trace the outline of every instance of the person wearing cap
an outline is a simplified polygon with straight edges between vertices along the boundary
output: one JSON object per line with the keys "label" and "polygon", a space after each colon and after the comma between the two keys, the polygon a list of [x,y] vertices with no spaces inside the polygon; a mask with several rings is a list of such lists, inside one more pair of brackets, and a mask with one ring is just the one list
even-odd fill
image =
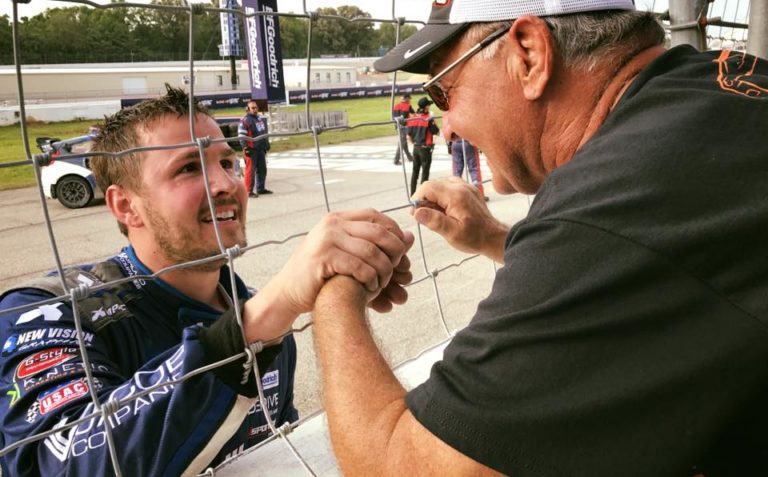
{"label": "person wearing cap", "polygon": [[415,114],[406,122],[408,135],[413,143],[414,159],[411,180],[411,195],[416,191],[420,174],[422,183],[428,180],[430,171],[435,136],[439,133],[439,129],[430,113],[429,106],[434,103],[425,97],[421,97],[418,102],[418,108]]}
{"label": "person wearing cap", "polygon": [[394,164],[397,165],[401,164],[400,158],[402,149],[409,162],[413,161],[413,157],[408,147],[407,134],[407,128],[405,125],[405,121],[415,112],[411,104],[411,96],[409,93],[405,93],[402,97],[402,101],[394,105],[392,115],[393,119],[398,120],[398,118],[402,118],[401,126],[397,128],[399,133],[399,141],[394,160]]}
{"label": "person wearing cap", "polygon": [[425,205],[414,210],[415,220],[443,236],[453,248],[494,258],[500,265],[489,297],[482,301],[467,327],[457,332],[425,382],[407,393],[387,367],[364,321],[365,291],[343,277],[327,282],[316,300],[313,330],[322,368],[328,425],[337,459],[345,475],[363,475],[664,476],[768,475],[765,402],[768,395],[768,253],[768,202],[764,186],[768,181],[768,65],[765,59],[734,51],[699,52],[687,45],[664,49],[664,32],[653,14],[635,11],[632,0],[435,0],[428,24],[374,64],[379,71],[401,70],[432,75],[423,87],[447,120],[447,131],[469,140],[485,152],[495,191],[537,193],[528,215],[511,228],[492,216],[471,186],[458,181],[424,182],[413,196]]}

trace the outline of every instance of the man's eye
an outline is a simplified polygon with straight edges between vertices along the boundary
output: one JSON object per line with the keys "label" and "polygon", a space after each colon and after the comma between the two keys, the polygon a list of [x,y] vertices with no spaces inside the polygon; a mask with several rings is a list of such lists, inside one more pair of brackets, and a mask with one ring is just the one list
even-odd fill
{"label": "man's eye", "polygon": [[225,169],[233,169],[234,167],[234,161],[230,159],[225,159],[220,161],[221,166]]}
{"label": "man's eye", "polygon": [[195,172],[199,170],[199,164],[192,162],[190,162],[181,167],[178,172],[181,173],[188,173]]}

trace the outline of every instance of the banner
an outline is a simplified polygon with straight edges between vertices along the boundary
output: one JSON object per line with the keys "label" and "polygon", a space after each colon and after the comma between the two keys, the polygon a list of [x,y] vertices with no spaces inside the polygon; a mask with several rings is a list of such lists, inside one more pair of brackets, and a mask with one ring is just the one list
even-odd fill
{"label": "banner", "polygon": [[[286,98],[279,33],[279,18],[275,15],[262,15],[260,16],[246,16],[244,20],[246,36],[246,50],[248,59],[251,95],[253,99],[267,100],[271,102],[283,102]],[[246,15],[258,12],[277,12],[277,0],[243,0],[243,5]]]}
{"label": "banner", "polygon": [[[242,47],[240,41],[240,34],[235,14],[222,12],[220,15],[221,34],[222,42],[219,46],[220,57],[243,57]],[[223,9],[230,9],[234,10],[238,8],[238,4],[237,0],[219,0],[219,6]]]}
{"label": "banner", "polygon": [[[390,87],[378,86],[368,86],[366,87],[357,87],[314,89],[310,90],[310,100],[314,102],[345,99],[355,99],[359,98],[388,96],[392,93]],[[395,95],[399,96],[406,93],[420,94],[424,94],[420,83],[418,84],[400,84],[395,86]],[[305,102],[306,96],[306,89],[289,91],[289,104],[295,104]]]}

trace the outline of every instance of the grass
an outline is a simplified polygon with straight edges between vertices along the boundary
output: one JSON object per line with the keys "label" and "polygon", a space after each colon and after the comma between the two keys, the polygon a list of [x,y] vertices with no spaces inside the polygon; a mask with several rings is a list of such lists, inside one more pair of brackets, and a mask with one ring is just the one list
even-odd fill
{"label": "grass", "polygon": [[[346,111],[348,115],[348,122],[350,126],[362,123],[387,121],[391,119],[389,96],[384,97],[342,100],[312,103],[310,111]],[[332,131],[321,132],[320,139],[322,144],[336,144],[377,137],[396,135],[392,124],[368,126],[350,130]],[[314,147],[314,141],[311,133],[278,141],[273,141],[271,145],[271,152],[278,152],[292,149]],[[216,116],[239,116],[243,111],[239,108],[216,111]],[[279,107],[281,112],[303,112],[305,108],[304,104]]]}
{"label": "grass", "polygon": [[[349,126],[361,123],[386,121],[390,119],[389,96],[384,97],[356,99],[311,103],[311,111],[347,111]],[[50,123],[34,122],[28,124],[29,147],[32,154],[39,152],[35,144],[35,137],[44,136],[66,138],[85,134],[90,126],[94,124],[94,120]],[[335,144],[370,138],[395,135],[393,124],[369,126],[343,131],[325,131],[320,136],[321,144]],[[0,164],[24,160],[26,156],[21,138],[21,127],[17,125],[0,127]],[[0,190],[10,189],[30,186],[35,184],[34,170],[30,164],[12,167],[0,167]],[[299,148],[314,147],[314,139],[308,134],[273,142],[271,152],[277,152]],[[241,108],[214,111],[216,116],[241,116],[243,112]],[[281,111],[304,111],[305,105],[282,106]]]}
{"label": "grass", "polygon": [[[30,122],[27,127],[30,151],[33,155],[40,152],[35,143],[35,138],[42,136],[56,137],[61,139],[83,135],[94,122],[94,120],[74,121],[50,123],[38,122]],[[20,125],[16,125],[0,127],[0,164],[26,160],[26,155],[23,144]],[[35,184],[34,168],[30,164],[12,167],[0,167],[0,190],[31,186]]]}

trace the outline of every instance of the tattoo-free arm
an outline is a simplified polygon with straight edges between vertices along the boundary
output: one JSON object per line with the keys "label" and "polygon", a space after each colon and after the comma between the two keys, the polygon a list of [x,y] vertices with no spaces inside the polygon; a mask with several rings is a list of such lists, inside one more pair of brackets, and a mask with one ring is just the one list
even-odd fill
{"label": "tattoo-free arm", "polygon": [[405,390],[397,380],[377,348],[366,323],[365,312],[366,291],[354,279],[338,275],[328,281],[318,295],[314,312],[314,334],[321,365],[324,385],[324,401],[334,450],[343,474],[347,476],[365,475],[392,476],[415,475],[426,476],[469,475],[474,476],[499,475],[494,471],[455,450],[436,437],[416,420],[405,404]]}

